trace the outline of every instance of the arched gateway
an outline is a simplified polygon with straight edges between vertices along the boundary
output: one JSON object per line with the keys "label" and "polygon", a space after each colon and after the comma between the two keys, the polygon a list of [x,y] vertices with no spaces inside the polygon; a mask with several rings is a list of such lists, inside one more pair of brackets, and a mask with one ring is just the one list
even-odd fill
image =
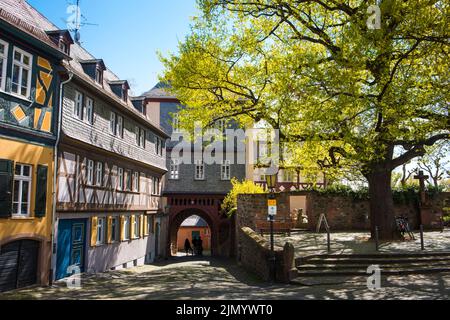
{"label": "arched gateway", "polygon": [[177,237],[178,231],[183,221],[193,215],[197,215],[206,221],[211,231],[211,256],[223,256],[228,257],[232,255],[232,251],[234,240],[234,234],[232,226],[234,225],[234,219],[224,216],[218,209],[222,199],[206,198],[193,198],[185,199],[180,197],[175,200],[171,201],[169,219],[169,239],[167,248],[169,255],[177,255]]}

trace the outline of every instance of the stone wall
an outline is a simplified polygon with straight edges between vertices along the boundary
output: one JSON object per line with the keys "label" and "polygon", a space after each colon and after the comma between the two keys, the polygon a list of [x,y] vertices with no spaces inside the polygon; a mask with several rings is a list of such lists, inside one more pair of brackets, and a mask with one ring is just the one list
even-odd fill
{"label": "stone wall", "polygon": [[[270,245],[267,240],[256,233],[251,229],[247,227],[243,227],[238,229],[238,246],[237,257],[238,263],[244,267],[247,270],[257,275],[262,279],[266,281],[271,281],[272,259],[271,261],[272,254],[270,250]],[[294,267],[294,247],[287,242],[284,248],[279,247],[275,247],[276,281],[287,283],[291,280],[291,271]]]}

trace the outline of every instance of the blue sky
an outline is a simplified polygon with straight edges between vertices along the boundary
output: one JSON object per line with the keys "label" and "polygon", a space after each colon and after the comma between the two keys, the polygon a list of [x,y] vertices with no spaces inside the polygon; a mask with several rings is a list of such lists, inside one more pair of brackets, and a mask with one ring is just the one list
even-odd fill
{"label": "blue sky", "polygon": [[[157,76],[163,72],[163,68],[157,56],[158,49],[161,53],[176,52],[178,40],[182,40],[189,31],[191,18],[198,13],[195,0],[81,0],[80,6],[82,15],[91,23],[99,25],[95,26],[87,25],[81,28],[81,44],[96,57],[103,59],[106,65],[120,78],[129,80],[132,87],[133,94],[138,95],[152,88],[157,82]],[[68,6],[77,0],[29,0],[27,1],[61,29],[67,29],[66,21],[69,16],[66,11]]]}

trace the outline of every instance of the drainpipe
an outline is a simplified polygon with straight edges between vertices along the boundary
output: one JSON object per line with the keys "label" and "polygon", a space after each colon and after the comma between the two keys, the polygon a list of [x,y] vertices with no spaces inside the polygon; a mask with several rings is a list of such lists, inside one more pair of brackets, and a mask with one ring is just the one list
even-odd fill
{"label": "drainpipe", "polygon": [[54,172],[53,176],[52,209],[52,218],[51,241],[51,247],[52,253],[51,258],[50,281],[51,286],[55,278],[56,260],[56,242],[55,238],[56,230],[56,211],[57,195],[56,191],[57,187],[58,156],[58,146],[60,141],[62,121],[63,105],[63,93],[64,85],[70,82],[73,77],[73,73],[69,71],[69,79],[60,83],[59,94],[58,116],[57,129],[57,137],[54,149]]}

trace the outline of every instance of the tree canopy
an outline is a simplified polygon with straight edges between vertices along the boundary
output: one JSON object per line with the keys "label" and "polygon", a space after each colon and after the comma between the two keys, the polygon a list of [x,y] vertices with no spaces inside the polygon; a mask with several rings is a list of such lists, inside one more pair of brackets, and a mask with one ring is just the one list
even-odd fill
{"label": "tree canopy", "polygon": [[450,137],[449,103],[450,37],[449,31],[450,3],[446,1],[414,0],[378,0],[381,13],[381,24],[378,30],[369,27],[371,1],[359,0],[197,0],[203,14],[194,21],[191,34],[179,45],[179,52],[162,58],[166,68],[164,79],[170,82],[176,95],[187,108],[181,112],[181,125],[188,129],[196,121],[207,123],[220,119],[237,119],[244,125],[262,120],[280,131],[280,137],[286,144],[310,143],[309,153],[321,167],[355,167],[369,180],[369,187],[376,180],[388,188],[386,181],[380,182],[376,174],[388,175],[384,180],[390,179],[391,170],[426,153],[426,147]]}

